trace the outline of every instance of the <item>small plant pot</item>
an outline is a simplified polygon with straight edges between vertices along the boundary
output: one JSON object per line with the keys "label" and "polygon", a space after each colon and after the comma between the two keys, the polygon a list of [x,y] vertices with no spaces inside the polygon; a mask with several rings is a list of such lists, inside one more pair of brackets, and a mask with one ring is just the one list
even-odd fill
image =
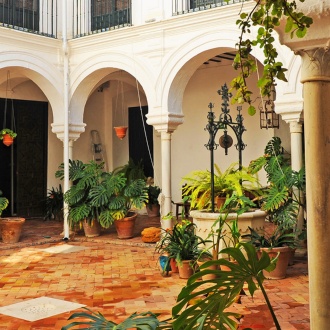
{"label": "small plant pot", "polygon": [[153,204],[151,205],[147,205],[146,208],[148,216],[149,217],[156,217],[160,215],[160,205],[158,204]]}
{"label": "small plant pot", "polygon": [[7,146],[11,146],[13,143],[13,139],[9,134],[5,134],[3,137],[3,144]]}
{"label": "small plant pot", "polygon": [[128,127],[126,126],[121,126],[117,127],[114,127],[117,137],[122,140],[126,135],[126,134]]}
{"label": "small plant pot", "polygon": [[187,279],[194,274],[193,260],[183,260],[181,264],[179,263],[178,262],[179,277],[182,279]]}
{"label": "small plant pot", "polygon": [[[211,280],[216,278],[216,274],[207,274],[202,276],[202,280]],[[208,270],[206,269],[212,270],[216,270],[218,269],[217,265],[212,265],[206,268],[201,269],[204,270]],[[197,263],[199,267],[205,263],[207,261],[197,261]]]}
{"label": "small plant pot", "polygon": [[170,262],[171,270],[172,273],[178,273],[179,271],[177,263],[175,259],[174,258],[170,258]]}
{"label": "small plant pot", "polygon": [[102,228],[99,222],[95,220],[92,220],[90,224],[87,220],[84,220],[83,223],[83,227],[85,235],[85,236],[90,238],[100,236],[101,232],[101,228]]}
{"label": "small plant pot", "polygon": [[6,218],[1,218],[0,221],[0,229],[2,238],[2,242],[7,244],[19,242],[23,226],[25,222],[25,218],[13,217],[10,217]]}

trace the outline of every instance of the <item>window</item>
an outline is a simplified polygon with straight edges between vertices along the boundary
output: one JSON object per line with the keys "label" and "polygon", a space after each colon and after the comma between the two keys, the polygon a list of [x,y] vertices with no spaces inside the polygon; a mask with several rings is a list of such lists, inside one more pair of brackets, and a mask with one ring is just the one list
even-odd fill
{"label": "window", "polygon": [[130,23],[130,0],[93,0],[92,3],[92,31],[101,29],[107,29],[111,27],[122,25],[126,25],[126,24]]}

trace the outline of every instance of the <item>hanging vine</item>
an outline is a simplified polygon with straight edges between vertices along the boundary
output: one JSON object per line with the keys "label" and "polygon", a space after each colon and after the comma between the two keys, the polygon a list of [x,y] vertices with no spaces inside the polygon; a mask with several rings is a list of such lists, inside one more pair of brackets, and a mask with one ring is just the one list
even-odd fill
{"label": "hanging vine", "polygon": [[[308,29],[313,22],[312,18],[304,15],[303,13],[298,11],[296,1],[284,0],[255,0],[256,4],[250,13],[241,13],[240,18],[236,21],[236,25],[240,28],[241,32],[237,45],[238,51],[234,60],[233,67],[240,72],[231,82],[231,88],[237,91],[231,102],[240,104],[249,103],[248,112],[251,116],[257,112],[252,102],[252,92],[247,85],[247,78],[257,71],[257,64],[251,53],[252,49],[259,46],[263,51],[265,57],[264,62],[263,74],[258,80],[257,84],[260,90],[261,96],[269,98],[276,79],[287,81],[285,76],[286,68],[284,68],[282,63],[277,60],[278,53],[274,45],[275,38],[273,33],[275,28],[285,21],[285,33],[289,33],[292,39],[295,36],[302,39],[306,34]],[[253,26],[259,26],[256,37],[252,39],[246,36],[251,32]],[[305,0],[296,0],[303,3]]]}

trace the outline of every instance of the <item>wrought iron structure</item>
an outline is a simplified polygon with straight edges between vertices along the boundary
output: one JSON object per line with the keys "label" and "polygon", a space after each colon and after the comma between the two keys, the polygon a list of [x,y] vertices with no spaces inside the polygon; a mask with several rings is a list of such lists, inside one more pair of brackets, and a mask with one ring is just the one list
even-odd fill
{"label": "wrought iron structure", "polygon": [[232,94],[228,91],[228,87],[225,83],[217,93],[222,97],[221,109],[221,113],[217,122],[215,119],[215,114],[213,111],[214,105],[210,102],[208,106],[210,110],[207,115],[208,123],[205,128],[209,133],[209,140],[205,147],[210,150],[211,172],[211,211],[214,212],[214,151],[220,145],[215,142],[215,138],[217,133],[220,128],[224,133],[220,140],[222,140],[220,143],[225,150],[225,155],[229,154],[228,153],[228,149],[231,145],[232,141],[231,137],[228,134],[227,128],[230,127],[234,132],[236,136],[237,140],[235,146],[238,151],[239,157],[239,169],[243,168],[242,167],[242,152],[246,146],[241,138],[243,134],[246,130],[243,124],[243,117],[241,113],[242,108],[239,105],[237,108],[238,113],[236,119],[236,123],[232,118],[229,107],[229,101],[232,96]]}

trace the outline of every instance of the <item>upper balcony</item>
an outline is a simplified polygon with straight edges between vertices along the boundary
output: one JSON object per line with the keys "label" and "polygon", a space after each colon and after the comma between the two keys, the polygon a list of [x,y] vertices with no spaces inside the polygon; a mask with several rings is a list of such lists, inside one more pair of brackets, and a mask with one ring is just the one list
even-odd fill
{"label": "upper balcony", "polygon": [[142,1],[132,0],[79,0],[66,2],[67,7],[64,12],[62,6],[64,1],[56,0],[0,0],[0,26],[55,38],[60,37],[62,28],[63,13],[66,12],[68,30],[67,34],[69,38],[75,38],[133,25],[140,25],[157,20],[161,20],[168,19],[173,16],[192,13],[243,2],[249,0],[180,0],[164,1],[146,0]]}

